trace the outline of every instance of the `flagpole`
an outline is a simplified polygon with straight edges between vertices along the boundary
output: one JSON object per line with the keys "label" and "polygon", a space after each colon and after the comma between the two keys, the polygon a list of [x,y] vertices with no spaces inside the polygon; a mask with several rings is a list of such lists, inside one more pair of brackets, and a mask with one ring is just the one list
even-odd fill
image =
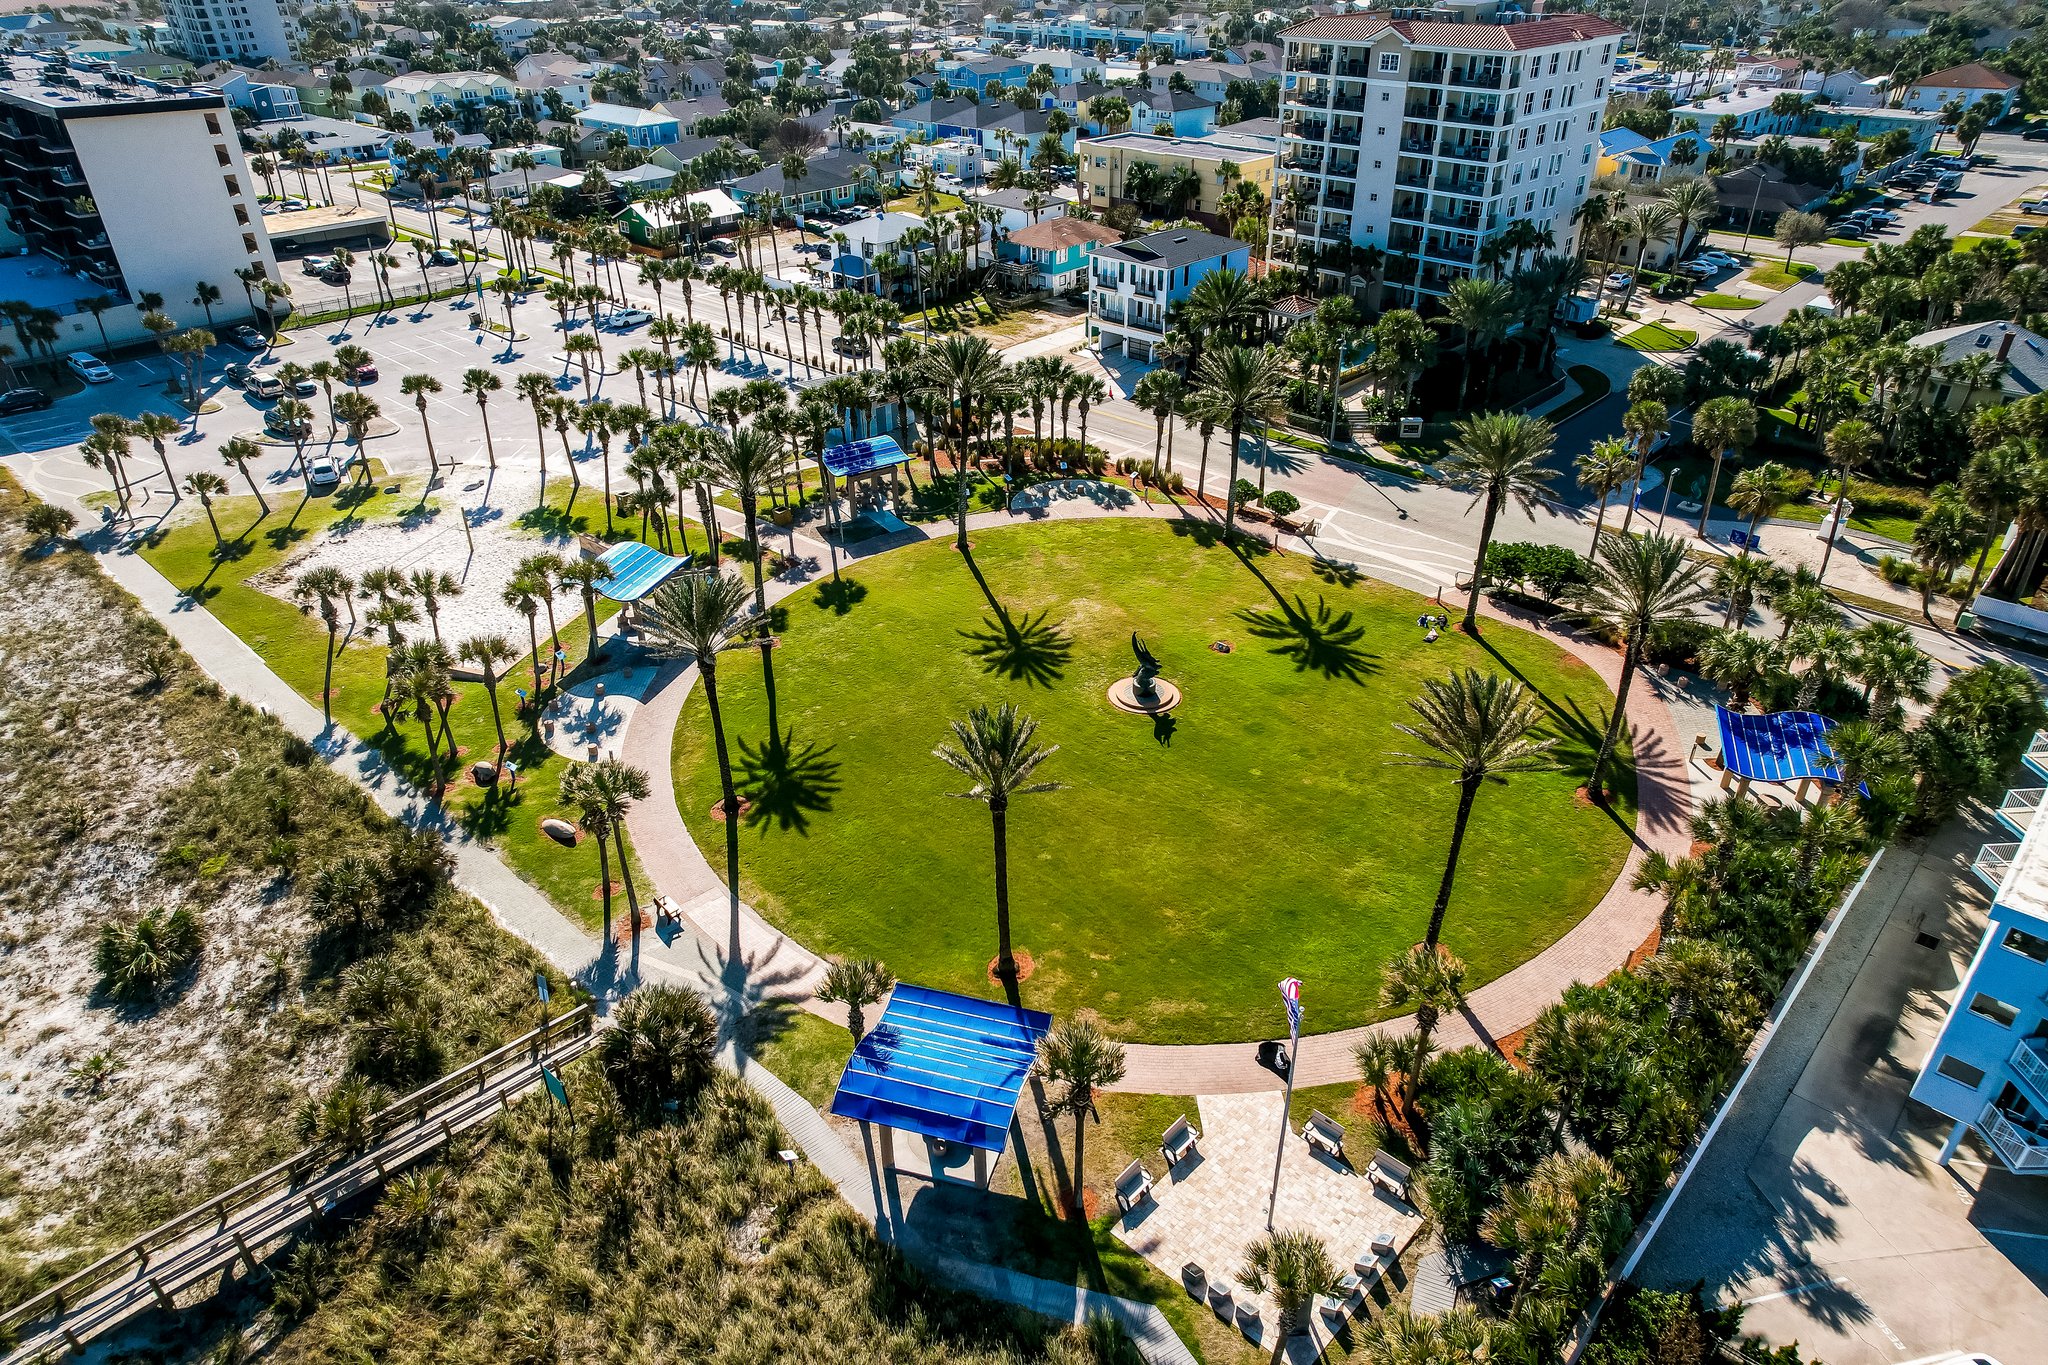
{"label": "flagpole", "polygon": [[[1277,1202],[1277,1193],[1290,1125],[1289,1116],[1298,1049],[1300,1013],[1298,999],[1299,983],[1291,980],[1282,984],[1283,999],[1287,1000],[1290,1026],[1286,1076],[1280,1130],[1265,1230],[1272,1232]],[[1293,997],[1287,994],[1290,984],[1296,993]]]}

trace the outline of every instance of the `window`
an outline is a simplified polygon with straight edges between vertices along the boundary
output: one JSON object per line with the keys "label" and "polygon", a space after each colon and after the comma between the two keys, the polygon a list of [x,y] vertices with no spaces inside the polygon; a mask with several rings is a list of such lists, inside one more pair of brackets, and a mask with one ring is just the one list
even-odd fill
{"label": "window", "polygon": [[1953,1056],[1944,1055],[1936,1066],[1937,1074],[1975,1090],[1984,1083],[1986,1074],[1983,1070]]}
{"label": "window", "polygon": [[1605,82],[1604,77],[1596,80],[1594,95],[1595,98],[1600,98],[1604,96],[1604,88]]}
{"label": "window", "polygon": [[242,238],[246,254],[252,256],[260,256],[260,249],[256,238],[253,234],[243,233]]}
{"label": "window", "polygon": [[2017,1022],[2018,1012],[2016,1008],[1984,993],[1978,993],[1971,999],[1970,1012],[2006,1028],[2012,1027]]}
{"label": "window", "polygon": [[1400,70],[1401,62],[1400,54],[1396,52],[1384,52],[1379,55],[1378,62],[1378,70],[1382,73],[1396,73]]}
{"label": "window", "polygon": [[2008,928],[2001,941],[2003,946],[2038,963],[2048,963],[2048,940],[2016,928]]}
{"label": "window", "polygon": [[1529,130],[1525,127],[1518,130],[1516,147],[1518,151],[1527,149]]}
{"label": "window", "polygon": [[216,145],[214,149],[219,167],[228,167],[231,163],[231,158],[225,146]]}
{"label": "window", "polygon": [[1523,112],[1525,115],[1534,112],[1535,106],[1535,94],[1532,92],[1525,95],[1525,100]]}
{"label": "window", "polygon": [[224,185],[228,194],[232,196],[239,196],[241,192],[237,179],[231,175],[223,177]]}
{"label": "window", "polygon": [[221,134],[221,129],[218,118],[214,113],[209,112],[204,115],[205,123],[210,134],[217,136]]}
{"label": "window", "polygon": [[1554,53],[1549,57],[1548,74],[1553,75],[1557,74],[1559,69],[1561,54]]}
{"label": "window", "polygon": [[247,226],[250,222],[248,211],[244,205],[237,203],[232,206],[238,225]]}
{"label": "window", "polygon": [[1382,91],[1382,102],[1389,102],[1391,97],[1391,92],[1387,91]]}
{"label": "window", "polygon": [[1547,111],[1552,107],[1554,91],[1547,89],[1542,93],[1542,108]]}

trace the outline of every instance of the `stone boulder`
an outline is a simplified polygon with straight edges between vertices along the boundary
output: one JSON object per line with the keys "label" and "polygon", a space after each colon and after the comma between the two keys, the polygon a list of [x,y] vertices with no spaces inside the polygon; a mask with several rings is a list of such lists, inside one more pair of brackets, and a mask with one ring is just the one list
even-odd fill
{"label": "stone boulder", "polygon": [[487,761],[480,761],[473,765],[471,771],[472,780],[479,786],[486,787],[494,786],[498,779],[498,771],[496,765]]}
{"label": "stone boulder", "polygon": [[568,821],[555,817],[545,817],[539,822],[542,832],[559,843],[567,847],[575,847],[578,842],[579,835],[577,827]]}

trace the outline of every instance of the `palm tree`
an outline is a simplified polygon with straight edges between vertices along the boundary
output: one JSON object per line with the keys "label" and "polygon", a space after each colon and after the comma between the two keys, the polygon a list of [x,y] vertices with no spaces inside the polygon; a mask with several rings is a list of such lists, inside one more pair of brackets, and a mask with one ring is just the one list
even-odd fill
{"label": "palm tree", "polygon": [[1931,598],[1936,589],[1946,587],[1956,570],[1966,562],[1976,542],[1977,529],[1970,508],[1952,484],[1942,484],[1932,491],[1928,509],[1915,526],[1913,534],[1914,560],[1922,570],[1921,605],[1923,616],[1931,622]]}
{"label": "palm tree", "polygon": [[1445,485],[1467,492],[1485,505],[1462,629],[1475,635],[1483,565],[1500,510],[1510,498],[1533,521],[1535,507],[1558,472],[1544,465],[1553,448],[1554,429],[1542,419],[1522,413],[1496,412],[1459,420],[1445,457],[1436,468]]}
{"label": "palm tree", "polygon": [[1466,971],[1465,963],[1440,944],[1418,944],[1385,963],[1382,971],[1381,1002],[1384,1007],[1406,1011],[1413,1006],[1417,1031],[1425,1040],[1432,1035],[1443,1013],[1457,1007],[1463,998],[1462,986]]}
{"label": "palm tree", "polygon": [[1575,459],[1579,486],[1596,497],[1596,524],[1588,556],[1597,552],[1603,530],[1608,501],[1614,493],[1635,478],[1637,469],[1634,451],[1626,442],[1618,439],[1596,441],[1591,448]]}
{"label": "palm tree", "polygon": [[1434,951],[1440,939],[1463,841],[1473,805],[1481,785],[1487,781],[1504,782],[1509,774],[1544,770],[1554,766],[1547,754],[1556,741],[1533,735],[1542,718],[1542,708],[1518,681],[1466,669],[1443,680],[1426,680],[1423,695],[1409,702],[1418,719],[1415,724],[1397,723],[1394,727],[1435,752],[1423,755],[1396,755],[1399,762],[1453,772],[1459,785],[1459,799],[1445,869],[1423,944]]}
{"label": "palm tree", "polygon": [[503,635],[480,635],[462,642],[457,651],[457,657],[475,664],[482,677],[491,709],[497,740],[497,764],[502,768],[508,748],[497,692],[501,668],[519,658],[514,647]]}
{"label": "palm tree", "polygon": [[1817,581],[1823,581],[1837,536],[1846,529],[1842,520],[1850,484],[1854,472],[1873,456],[1882,444],[1879,434],[1870,424],[1859,418],[1851,418],[1835,424],[1825,435],[1825,448],[1828,459],[1838,472],[1839,483],[1822,559],[1816,577]]}
{"label": "palm tree", "polygon": [[1304,1229],[1269,1231],[1245,1249],[1245,1263],[1238,1273],[1238,1282],[1255,1295],[1271,1292],[1278,1307],[1280,1336],[1284,1339],[1307,1329],[1306,1311],[1317,1297],[1331,1295],[1338,1285],[1338,1272],[1322,1239]]}
{"label": "palm tree", "polygon": [[217,551],[224,547],[224,539],[213,509],[212,501],[214,497],[225,494],[229,486],[224,478],[209,471],[195,471],[186,477],[183,487],[184,492],[199,499],[212,529]]}
{"label": "palm tree", "polygon": [[723,820],[726,832],[727,880],[731,909],[731,962],[739,963],[738,829],[740,813],[717,689],[717,655],[737,645],[745,623],[742,613],[749,593],[744,581],[714,569],[677,575],[658,587],[644,602],[640,613],[650,646],[659,657],[693,659],[703,684],[720,774]]}
{"label": "palm tree", "polygon": [[1790,584],[1789,576],[1770,561],[1761,557],[1738,556],[1721,560],[1716,566],[1713,578],[1713,591],[1728,602],[1722,625],[1724,629],[1747,622],[1749,612],[1758,595],[1769,596]]}
{"label": "palm tree", "polygon": [[560,800],[578,810],[580,825],[596,839],[599,848],[604,924],[609,928],[611,913],[610,877],[606,857],[606,839],[611,839],[627,894],[633,932],[637,935],[639,924],[637,897],[624,842],[625,815],[633,804],[648,797],[652,787],[645,772],[614,757],[571,765],[560,782]]}
{"label": "palm tree", "polygon": [[999,354],[986,338],[968,335],[950,336],[924,352],[917,361],[927,386],[953,415],[956,475],[959,479],[956,546],[964,554],[967,550],[967,513],[969,502],[969,443],[977,415],[984,411],[976,404],[987,403],[1001,384],[1003,365]]}
{"label": "palm tree", "polygon": [[[1650,460],[1657,444],[1669,430],[1669,412],[1666,404],[1660,400],[1647,398],[1633,401],[1623,415],[1622,429],[1625,435],[1633,444],[1639,476]],[[1625,509],[1621,530],[1623,536],[1628,533],[1641,491],[1639,485]],[[1672,373],[1655,366],[1645,366],[1638,374],[1656,373],[1660,375]]]}
{"label": "palm tree", "polygon": [[1628,693],[1635,673],[1644,660],[1652,634],[1663,623],[1687,618],[1709,596],[1701,566],[1690,562],[1679,538],[1653,534],[1640,537],[1617,537],[1604,542],[1578,598],[1577,615],[1586,622],[1623,638],[1623,654],[1615,701],[1586,789],[1595,800],[1604,799],[1603,777],[1624,725]]}
{"label": "palm tree", "polygon": [[1353,1047],[1353,1055],[1363,1083],[1373,1091],[1374,1105],[1382,1127],[1392,1128],[1392,1116],[1387,1103],[1388,1092],[1392,1089],[1395,1075],[1399,1073],[1403,1052],[1397,1040],[1390,1034],[1372,1031],[1363,1042]]}
{"label": "palm tree", "polygon": [[718,1020],[702,996],[692,988],[663,981],[636,988],[617,1010],[612,1026],[602,1031],[598,1049],[602,1069],[625,1109],[643,1119],[657,1118],[668,1108],[678,1107],[711,1082],[717,1071]]}
{"label": "palm tree", "polygon": [[896,983],[893,973],[879,960],[870,959],[834,959],[827,969],[815,993],[817,1000],[844,1005],[847,1011],[847,1024],[856,1049],[864,1035],[864,1010],[885,999]]}
{"label": "palm tree", "polygon": [[333,665],[341,623],[341,608],[346,605],[353,621],[354,582],[338,568],[330,565],[315,568],[301,575],[294,588],[294,594],[303,604],[309,601],[316,602],[327,636],[325,667],[323,678],[323,720],[331,723],[331,698]]}
{"label": "palm tree", "polygon": [[400,706],[409,705],[422,727],[427,746],[434,799],[439,800],[445,788],[446,772],[439,746],[440,731],[434,722],[444,717],[446,700],[452,699],[452,660],[443,646],[431,640],[415,640],[400,647],[388,661],[390,685]]}
{"label": "palm tree", "polygon": [[1265,317],[1265,305],[1252,281],[1243,273],[1228,269],[1214,270],[1197,281],[1181,304],[1178,322],[1192,333],[1196,344],[1189,358],[1190,371],[1197,368],[1210,337],[1229,345],[1242,345]]}
{"label": "palm tree", "polygon": [[1710,399],[1701,404],[1694,417],[1693,443],[1712,452],[1710,479],[1703,497],[1697,532],[1703,538],[1718,488],[1724,457],[1736,456],[1756,439],[1756,408],[1750,403],[1733,395]]}
{"label": "palm tree", "polygon": [[1673,262],[1684,261],[1688,246],[1686,238],[1691,229],[1711,223],[1719,213],[1718,195],[1710,181],[1689,177],[1667,188],[1661,196],[1661,203],[1668,211],[1678,234],[1674,246]]}
{"label": "palm tree", "polygon": [[1850,672],[1865,686],[1865,709],[1873,722],[1881,726],[1896,726],[1900,700],[1926,702],[1934,663],[1917,645],[1908,627],[1894,622],[1873,620],[1854,631],[1854,653]]}
{"label": "palm tree", "polygon": [[166,441],[182,432],[183,423],[168,414],[157,412],[145,412],[128,424],[128,430],[132,435],[149,443],[158,455],[167,484],[175,497],[178,491],[176,478],[168,463]]}
{"label": "palm tree", "polygon": [[487,403],[490,394],[503,389],[503,382],[493,371],[479,367],[473,367],[465,371],[462,377],[462,391],[475,399],[486,438],[488,467],[496,469],[494,442],[488,418]]}
{"label": "palm tree", "polygon": [[1196,370],[1196,390],[1188,405],[1192,414],[1228,428],[1230,461],[1224,536],[1228,544],[1233,537],[1243,430],[1248,426],[1264,426],[1275,420],[1284,402],[1289,376],[1285,355],[1277,348],[1250,348],[1232,345],[1204,354]]}
{"label": "palm tree", "polygon": [[[427,488],[431,488],[438,475],[438,463],[427,414],[429,397],[442,391],[443,386],[438,378],[424,373],[404,376],[400,384],[401,393],[412,398],[421,417],[423,432],[429,453],[430,467]],[[421,507],[425,504],[426,490],[423,489]]]}
{"label": "palm tree", "polygon": [[713,478],[732,489],[740,502],[753,567],[755,612],[765,614],[764,553],[758,538],[758,503],[762,493],[787,474],[788,454],[786,448],[756,427],[711,434],[706,450],[706,465]]}
{"label": "palm tree", "polygon": [[1626,316],[1644,268],[1644,259],[1650,242],[1660,239],[1672,230],[1673,216],[1670,209],[1660,204],[1644,204],[1634,208],[1624,215],[1616,227],[1622,239],[1634,238],[1636,242],[1636,260],[1619,311]]}
{"label": "palm tree", "polygon": [[596,601],[599,586],[610,578],[610,569],[598,559],[579,557],[562,563],[556,576],[562,587],[575,587],[581,596],[588,630],[587,660],[594,663],[604,658],[599,646]]}
{"label": "palm tree", "polygon": [[1034,744],[1037,722],[1006,701],[992,713],[987,706],[976,706],[965,719],[950,723],[957,745],[940,744],[933,755],[968,777],[973,784],[968,791],[951,795],[985,802],[992,820],[996,911],[999,947],[995,968],[1013,1004],[1018,998],[1017,970],[1011,946],[1007,857],[1007,811],[1014,797],[1058,790],[1060,783],[1030,781],[1035,770],[1059,748]]}
{"label": "palm tree", "polygon": [[1738,475],[1731,485],[1730,506],[1748,519],[1746,538],[1741,553],[1746,557],[1755,546],[1758,524],[1790,500],[1792,496],[1787,484],[1789,472],[1784,466],[1774,461],[1767,461]]}
{"label": "palm tree", "polygon": [[262,515],[267,516],[269,508],[249,469],[249,462],[260,457],[261,451],[254,442],[244,437],[235,436],[219,448],[223,463],[234,468],[241,474],[258,503]]}
{"label": "palm tree", "polygon": [[1470,277],[1453,282],[1445,300],[1446,315],[1460,330],[1464,339],[1464,357],[1457,408],[1462,410],[1466,407],[1470,378],[1479,360],[1506,332],[1516,315],[1513,292],[1508,286],[1496,280]]}
{"label": "palm tree", "polygon": [[1732,701],[1737,709],[1745,707],[1753,694],[1784,672],[1784,660],[1779,646],[1773,642],[1740,629],[1724,629],[1709,637],[1698,649],[1698,662],[1702,675],[1730,691]]}
{"label": "palm tree", "polygon": [[1040,1041],[1036,1065],[1038,1073],[1061,1088],[1048,1107],[1052,1115],[1072,1114],[1075,1127],[1074,1158],[1071,1178],[1072,1208],[1085,1217],[1085,1181],[1084,1144],[1087,1119],[1095,1117],[1094,1092],[1120,1082],[1125,1074],[1124,1049],[1087,1018],[1061,1020]]}

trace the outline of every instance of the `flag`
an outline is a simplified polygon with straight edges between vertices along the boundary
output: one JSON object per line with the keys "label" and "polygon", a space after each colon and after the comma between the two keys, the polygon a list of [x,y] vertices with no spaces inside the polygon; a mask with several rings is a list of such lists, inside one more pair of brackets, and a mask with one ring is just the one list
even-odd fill
{"label": "flag", "polygon": [[1288,978],[1277,984],[1286,1006],[1290,1023],[1290,1038],[1298,1038],[1302,1017],[1302,1008],[1300,996],[1301,984],[1300,979]]}
{"label": "flag", "polygon": [[565,1086],[559,1076],[549,1064],[543,1062],[540,1069],[545,1088],[550,1097],[565,1107],[569,1104]]}

